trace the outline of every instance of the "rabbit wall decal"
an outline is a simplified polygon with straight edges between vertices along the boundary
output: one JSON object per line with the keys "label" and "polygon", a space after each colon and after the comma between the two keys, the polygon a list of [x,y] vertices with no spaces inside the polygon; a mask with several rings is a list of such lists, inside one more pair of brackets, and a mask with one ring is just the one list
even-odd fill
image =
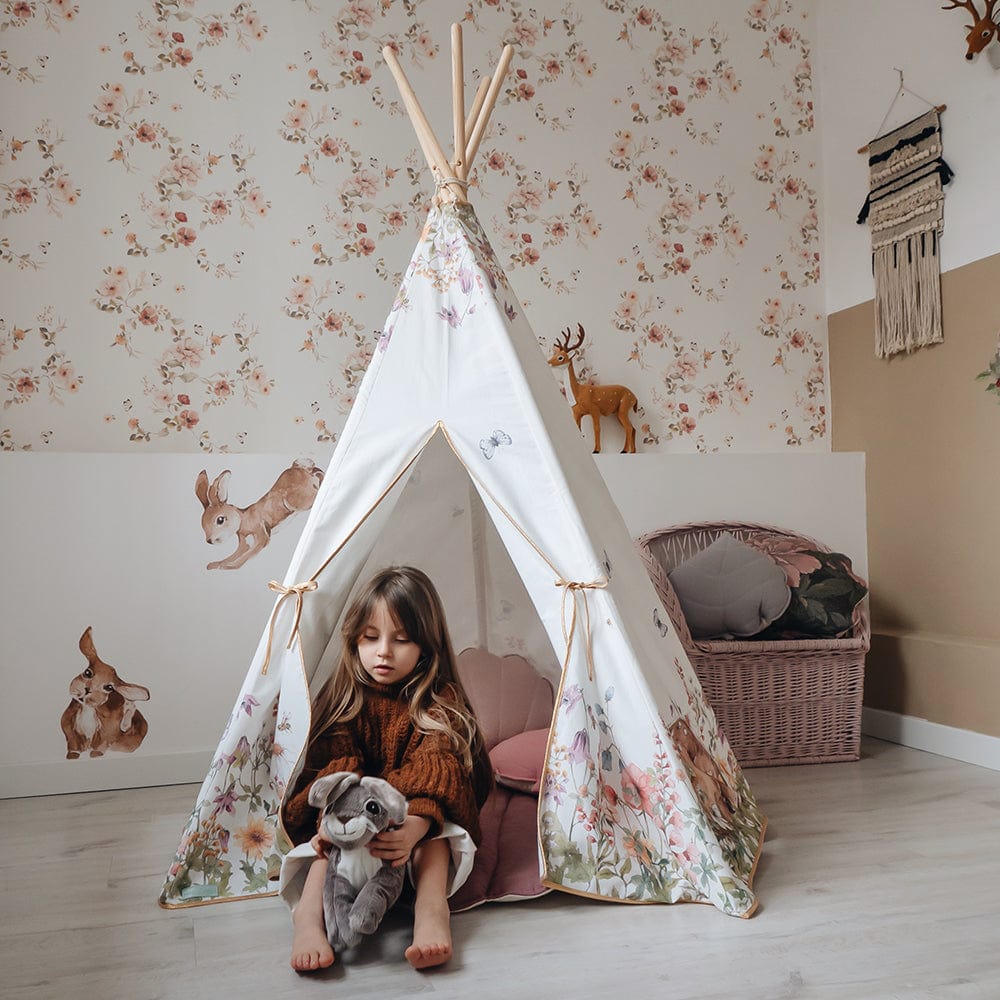
{"label": "rabbit wall decal", "polygon": [[88,661],[87,667],[69,683],[71,701],[61,716],[61,725],[67,744],[66,759],[78,759],[86,750],[92,758],[102,757],[106,751],[133,752],[140,746],[148,731],[148,722],[136,707],[136,702],[149,700],[150,692],[146,687],[122,681],[115,669],[99,658],[92,637],[92,628],[88,626],[79,640],[79,648]]}
{"label": "rabbit wall decal", "polygon": [[230,470],[223,471],[210,484],[206,470],[201,471],[196,480],[195,492],[203,507],[201,522],[208,544],[221,544],[236,535],[238,547],[224,559],[208,563],[206,569],[237,569],[268,545],[272,531],[293,513],[310,509],[323,479],[323,472],[309,460],[295,462],[281,473],[275,482],[263,497],[243,509],[228,502]]}

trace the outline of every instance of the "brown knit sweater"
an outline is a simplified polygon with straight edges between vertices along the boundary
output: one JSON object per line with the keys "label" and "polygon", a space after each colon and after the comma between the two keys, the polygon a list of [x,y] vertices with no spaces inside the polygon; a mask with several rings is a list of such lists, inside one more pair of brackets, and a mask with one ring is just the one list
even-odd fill
{"label": "brown knit sweater", "polygon": [[418,731],[410,718],[407,700],[398,696],[401,685],[371,684],[366,690],[364,705],[358,717],[319,736],[309,746],[304,767],[282,806],[282,821],[293,844],[306,843],[317,831],[319,811],[308,803],[308,791],[314,779],[343,770],[385,779],[407,798],[409,814],[424,817],[432,822],[428,837],[436,836],[447,819],[465,828],[476,843],[480,842],[479,810],[492,787],[492,772],[486,752],[480,754],[471,773],[456,756],[445,734],[424,734]]}

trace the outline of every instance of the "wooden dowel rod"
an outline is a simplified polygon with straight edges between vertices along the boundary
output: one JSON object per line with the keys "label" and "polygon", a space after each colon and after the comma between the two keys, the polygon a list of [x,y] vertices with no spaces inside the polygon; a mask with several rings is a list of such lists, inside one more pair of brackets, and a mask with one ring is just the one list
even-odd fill
{"label": "wooden dowel rod", "polygon": [[466,143],[465,134],[465,107],[462,29],[458,22],[451,25],[452,65],[453,132],[454,148],[453,166],[458,177],[464,180],[464,159]]}
{"label": "wooden dowel rod", "polygon": [[[866,144],[856,150],[858,154],[862,154],[867,153],[870,149],[870,144]],[[939,114],[947,110],[947,104],[942,104],[935,107],[935,109]]]}
{"label": "wooden dowel rod", "polygon": [[491,77],[485,77],[480,84],[465,123],[465,135],[468,139],[473,130],[484,102],[488,90],[491,82]]}
{"label": "wooden dowel rod", "polygon": [[495,72],[490,82],[485,99],[466,149],[465,162],[466,171],[470,170],[484,133],[490,116],[494,107],[514,52],[513,47],[509,44],[504,46]]}
{"label": "wooden dowel rod", "polygon": [[[442,150],[392,47],[387,45],[382,50],[383,57],[393,74],[428,164],[443,179],[454,179],[455,175]],[[466,201],[460,192],[449,185],[445,190],[456,200]]]}

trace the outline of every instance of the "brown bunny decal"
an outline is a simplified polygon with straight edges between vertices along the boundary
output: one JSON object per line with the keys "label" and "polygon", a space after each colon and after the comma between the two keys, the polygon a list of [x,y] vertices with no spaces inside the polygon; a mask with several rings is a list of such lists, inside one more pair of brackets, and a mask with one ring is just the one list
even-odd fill
{"label": "brown bunny decal", "polygon": [[220,473],[210,485],[206,469],[197,476],[195,492],[203,507],[202,526],[208,544],[221,544],[236,535],[238,541],[237,548],[225,559],[207,564],[207,569],[237,569],[269,543],[271,532],[291,514],[311,508],[323,478],[323,472],[310,461],[297,461],[283,471],[265,495],[245,509],[228,503],[229,469]]}
{"label": "brown bunny decal", "polygon": [[123,682],[114,668],[99,659],[89,625],[79,640],[79,647],[89,665],[70,682],[69,691],[72,700],[62,715],[61,726],[67,742],[67,759],[77,759],[88,749],[90,757],[102,757],[107,750],[132,752],[140,746],[148,730],[148,723],[136,706],[136,702],[149,700],[150,692],[146,687]]}

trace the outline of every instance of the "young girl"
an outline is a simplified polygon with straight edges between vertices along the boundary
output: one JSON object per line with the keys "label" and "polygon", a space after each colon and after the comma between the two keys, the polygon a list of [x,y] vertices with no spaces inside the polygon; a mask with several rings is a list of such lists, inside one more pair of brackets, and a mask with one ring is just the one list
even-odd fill
{"label": "young girl", "polygon": [[396,866],[410,863],[416,892],[413,942],[404,955],[416,969],[442,964],[451,956],[450,914],[446,897],[464,882],[470,863],[455,877],[452,843],[456,838],[480,842],[478,813],[491,787],[492,775],[479,727],[461,685],[440,599],[428,576],[411,566],[381,570],[362,590],[347,611],[342,627],[342,652],[338,666],[317,696],[305,765],[283,807],[282,820],[294,844],[310,842],[314,852],[293,915],[292,967],[301,972],[327,967],[335,961],[324,927],[322,892],[327,866],[325,842],[317,835],[319,812],[307,802],[309,787],[316,778],[342,770],[386,779],[408,799],[408,815],[401,827],[383,832],[368,845],[372,854]]}

